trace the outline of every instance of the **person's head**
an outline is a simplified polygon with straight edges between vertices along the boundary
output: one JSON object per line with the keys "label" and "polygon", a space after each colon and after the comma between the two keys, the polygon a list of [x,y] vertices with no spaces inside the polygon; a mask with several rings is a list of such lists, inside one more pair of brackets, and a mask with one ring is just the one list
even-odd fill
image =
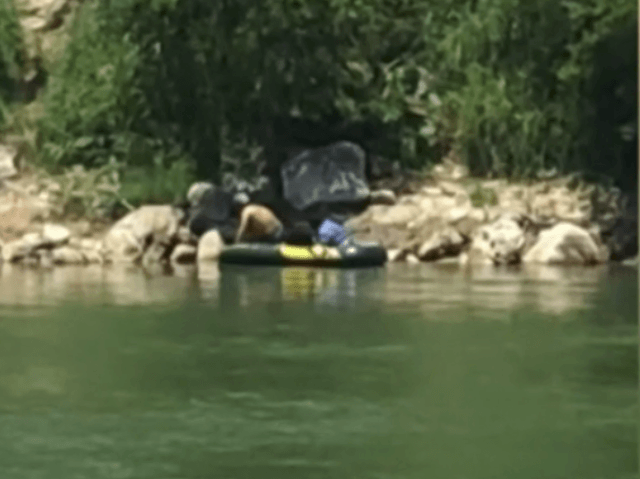
{"label": "person's head", "polygon": [[216,191],[216,187],[212,183],[206,182],[197,182],[192,185],[187,193],[186,200],[192,207],[200,204],[206,196],[211,195]]}

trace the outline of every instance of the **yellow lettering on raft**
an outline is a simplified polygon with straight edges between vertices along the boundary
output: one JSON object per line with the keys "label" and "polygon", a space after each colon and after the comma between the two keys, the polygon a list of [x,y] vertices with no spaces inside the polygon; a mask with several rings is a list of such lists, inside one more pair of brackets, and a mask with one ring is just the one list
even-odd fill
{"label": "yellow lettering on raft", "polygon": [[306,246],[300,246],[284,244],[280,246],[280,253],[283,258],[295,260],[310,260],[324,258],[336,259],[340,257],[338,250],[335,248],[326,247],[322,245]]}

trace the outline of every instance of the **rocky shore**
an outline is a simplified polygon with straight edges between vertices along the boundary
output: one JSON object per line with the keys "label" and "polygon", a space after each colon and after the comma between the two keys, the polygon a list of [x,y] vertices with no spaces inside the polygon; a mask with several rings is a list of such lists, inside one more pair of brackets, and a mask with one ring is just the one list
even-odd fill
{"label": "rocky shore", "polygon": [[[469,178],[460,166],[443,164],[434,169],[433,174],[413,183],[387,189],[371,188],[367,208],[349,218],[346,225],[356,239],[379,242],[387,249],[390,262],[452,262],[460,264],[510,264],[525,263],[589,265],[615,261],[637,264],[637,206],[617,190],[581,183],[569,177],[540,180],[529,184]],[[11,179],[5,178],[0,189],[0,221],[1,257],[4,262],[38,266],[48,268],[65,265],[124,263],[147,265],[162,263],[178,265],[216,261],[225,241],[218,230],[212,229],[197,237],[188,227],[188,219],[184,209],[171,205],[147,205],[133,210],[117,221],[109,223],[70,218],[61,213],[59,205],[64,187],[50,179],[12,175]]]}

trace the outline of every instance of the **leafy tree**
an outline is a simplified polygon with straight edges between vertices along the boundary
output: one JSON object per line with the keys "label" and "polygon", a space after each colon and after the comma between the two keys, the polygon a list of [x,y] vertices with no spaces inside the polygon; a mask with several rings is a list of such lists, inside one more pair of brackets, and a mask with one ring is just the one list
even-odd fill
{"label": "leafy tree", "polygon": [[188,182],[192,170],[201,178],[218,179],[233,157],[254,162],[253,146],[274,147],[273,131],[282,120],[291,117],[316,121],[330,130],[347,118],[384,125],[384,134],[371,134],[366,147],[420,169],[453,151],[478,174],[528,176],[543,168],[599,172],[623,180],[633,174],[637,103],[636,1],[628,0],[449,0],[440,2],[399,0],[247,0],[210,2],[206,0],[112,0],[84,5],[72,42],[55,70],[45,95],[47,114],[42,124],[44,161],[53,167],[76,163],[92,166],[111,161],[125,166],[124,172],[180,168],[182,181]]}

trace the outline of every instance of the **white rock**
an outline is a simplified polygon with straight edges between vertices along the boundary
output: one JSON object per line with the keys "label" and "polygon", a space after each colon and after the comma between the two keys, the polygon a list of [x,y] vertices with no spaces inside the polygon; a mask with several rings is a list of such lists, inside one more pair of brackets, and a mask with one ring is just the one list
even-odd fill
{"label": "white rock", "polygon": [[43,238],[37,233],[27,233],[22,238],[4,244],[2,248],[2,257],[5,262],[13,262],[33,255],[37,249],[43,245]]}
{"label": "white rock", "polygon": [[217,261],[224,245],[223,239],[222,238],[217,230],[210,230],[201,237],[198,244],[197,255],[197,261]]}
{"label": "white rock", "polygon": [[44,225],[43,230],[42,236],[44,241],[51,244],[56,245],[61,245],[67,242],[71,235],[70,231],[66,227],[59,225],[48,223]]}
{"label": "white rock", "polygon": [[[140,208],[130,213],[115,224],[106,235],[104,242],[105,249],[112,260],[118,262],[136,261],[145,252],[145,247],[155,247],[162,246],[166,248],[177,235],[181,217],[181,211],[169,205],[148,205]],[[163,255],[153,253],[149,258]]]}
{"label": "white rock", "polygon": [[78,250],[68,246],[62,246],[57,248],[52,251],[52,260],[53,264],[60,265],[70,265],[85,264],[85,257],[82,252]]}
{"label": "white rock", "polygon": [[409,264],[419,264],[420,262],[420,261],[413,253],[409,253],[406,257],[405,261]]}
{"label": "white rock", "polygon": [[16,149],[8,145],[0,144],[0,180],[10,178],[16,176],[18,172],[15,166],[15,160],[17,157],[18,153]]}
{"label": "white rock", "polygon": [[530,263],[557,264],[574,264],[585,265],[599,263],[606,261],[606,249],[594,239],[588,231],[572,223],[562,222],[547,230],[542,231],[533,247],[524,255],[523,262]]}
{"label": "white rock", "polygon": [[474,263],[516,263],[520,261],[521,252],[525,244],[525,234],[521,227],[513,220],[509,218],[500,218],[493,223],[479,228],[474,236],[468,252],[468,261]]}
{"label": "white rock", "polygon": [[469,208],[461,207],[451,211],[448,219],[450,224],[461,234],[469,238],[486,222],[486,214],[484,210],[480,208]]}
{"label": "white rock", "polygon": [[175,207],[168,205],[148,205],[141,207],[130,213],[113,225],[111,231],[125,229],[130,230],[136,239],[143,242],[151,237],[154,239],[166,238],[167,240],[177,234],[181,217],[181,213]]}
{"label": "white rock", "polygon": [[103,249],[103,242],[101,241],[89,238],[82,238],[79,242],[80,249],[84,251],[99,251]]}
{"label": "white rock", "polygon": [[387,256],[388,262],[395,262],[400,260],[400,257],[402,253],[402,250],[398,248],[394,248],[396,249],[391,249],[387,251]]}
{"label": "white rock", "polygon": [[420,189],[421,194],[428,196],[438,196],[442,194],[442,190],[438,187],[434,186],[425,186]]}
{"label": "white rock", "polygon": [[47,27],[49,22],[46,18],[37,17],[31,16],[33,17],[28,17],[21,19],[20,23],[24,30],[31,31],[39,31],[43,30]]}
{"label": "white rock", "polygon": [[448,211],[446,219],[451,223],[455,223],[469,216],[470,212],[470,208],[465,207],[461,206],[457,206]]}
{"label": "white rock", "polygon": [[170,259],[172,263],[183,264],[187,264],[195,262],[197,256],[198,250],[195,246],[186,244],[178,244],[174,249],[171,255]]}

